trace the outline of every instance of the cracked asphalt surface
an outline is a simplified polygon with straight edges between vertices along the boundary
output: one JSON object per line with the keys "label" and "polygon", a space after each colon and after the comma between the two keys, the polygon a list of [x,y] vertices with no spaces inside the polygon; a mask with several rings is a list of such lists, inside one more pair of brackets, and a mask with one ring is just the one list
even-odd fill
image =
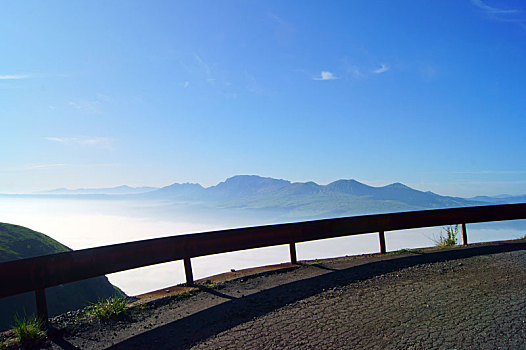
{"label": "cracked asphalt surface", "polygon": [[50,346],[54,348],[121,349],[355,349],[526,349],[526,240],[462,248],[385,256],[352,257],[311,263],[271,273],[250,276],[212,285],[202,285],[197,293],[182,300],[175,298],[161,300],[132,313],[127,319],[107,324],[93,324],[62,331]]}
{"label": "cracked asphalt surface", "polygon": [[526,302],[525,293],[526,252],[516,252],[474,257],[467,259],[415,266],[370,279],[335,287],[318,294],[296,302],[223,332],[193,347],[192,349],[218,349],[222,348],[251,349],[281,349],[287,348],[316,349],[526,349]]}

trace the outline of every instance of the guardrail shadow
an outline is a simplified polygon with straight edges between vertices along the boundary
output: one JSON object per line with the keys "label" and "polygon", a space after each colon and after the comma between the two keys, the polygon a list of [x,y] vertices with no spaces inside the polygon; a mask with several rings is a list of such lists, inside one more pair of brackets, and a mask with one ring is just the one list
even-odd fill
{"label": "guardrail shadow", "polygon": [[322,292],[327,289],[370,278],[420,264],[460,259],[483,255],[521,250],[526,250],[526,241],[516,241],[508,243],[500,242],[494,244],[463,248],[437,251],[372,262],[339,270],[333,270],[319,276],[308,278],[278,286],[239,298],[229,300],[217,305],[159,327],[134,336],[108,348],[110,349],[150,348],[163,349],[186,349],[205,339],[243,323],[264,315],[286,305]]}

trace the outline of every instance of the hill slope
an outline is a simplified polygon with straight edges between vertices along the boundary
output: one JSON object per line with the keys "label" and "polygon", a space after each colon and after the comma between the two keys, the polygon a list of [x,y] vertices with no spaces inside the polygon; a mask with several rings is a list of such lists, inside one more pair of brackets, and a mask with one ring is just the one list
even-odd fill
{"label": "hill slope", "polygon": [[[84,307],[91,302],[114,295],[124,295],[121,291],[109,283],[106,277],[103,276],[86,280],[53,287],[46,290],[47,300],[50,315],[54,315]],[[69,251],[69,248],[45,235],[21,226],[0,223],[0,262]],[[28,315],[35,312],[35,306],[34,293],[27,293],[0,299],[0,329],[6,329],[12,324],[14,315]]]}

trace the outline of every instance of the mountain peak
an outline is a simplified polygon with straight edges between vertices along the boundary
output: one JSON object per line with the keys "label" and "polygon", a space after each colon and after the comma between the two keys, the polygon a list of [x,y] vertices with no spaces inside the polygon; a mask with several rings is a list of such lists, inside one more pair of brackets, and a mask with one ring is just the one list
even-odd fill
{"label": "mountain peak", "polygon": [[290,184],[290,181],[280,179],[276,179],[268,177],[263,177],[256,175],[237,175],[227,179],[215,186],[210,187],[207,190],[217,196],[229,198],[236,198],[243,197],[260,193],[266,193],[276,191]]}
{"label": "mountain peak", "polygon": [[234,175],[234,176],[227,178],[223,183],[247,182],[281,182],[290,183],[290,181],[268,177],[264,177],[257,175]]}
{"label": "mountain peak", "polygon": [[411,189],[411,188],[399,182],[397,182],[383,187],[388,188],[406,189]]}
{"label": "mountain peak", "polygon": [[360,182],[353,179],[347,180],[342,179],[333,182],[325,186],[328,191],[335,192],[339,192],[354,195],[360,196],[369,195],[373,187],[364,184]]}

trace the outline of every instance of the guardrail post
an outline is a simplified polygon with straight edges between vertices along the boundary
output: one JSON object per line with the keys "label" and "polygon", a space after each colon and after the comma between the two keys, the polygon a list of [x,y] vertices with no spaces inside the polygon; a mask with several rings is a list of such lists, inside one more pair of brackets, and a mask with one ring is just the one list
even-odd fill
{"label": "guardrail post", "polygon": [[297,259],[295,243],[293,242],[291,243],[289,243],[290,255],[292,265],[293,264],[297,264]]}
{"label": "guardrail post", "polygon": [[467,234],[466,224],[464,223],[461,224],[461,229],[462,245],[468,245]]}
{"label": "guardrail post", "polygon": [[379,233],[380,251],[381,254],[385,254],[386,252],[386,247],[385,240],[384,231],[380,231]]}
{"label": "guardrail post", "polygon": [[48,321],[48,313],[45,289],[39,289],[35,291],[36,304],[37,314],[38,318],[44,322],[45,329],[46,327],[47,329]]}
{"label": "guardrail post", "polygon": [[186,285],[189,286],[193,286],[194,283],[192,270],[190,258],[184,258],[184,266],[186,278]]}

